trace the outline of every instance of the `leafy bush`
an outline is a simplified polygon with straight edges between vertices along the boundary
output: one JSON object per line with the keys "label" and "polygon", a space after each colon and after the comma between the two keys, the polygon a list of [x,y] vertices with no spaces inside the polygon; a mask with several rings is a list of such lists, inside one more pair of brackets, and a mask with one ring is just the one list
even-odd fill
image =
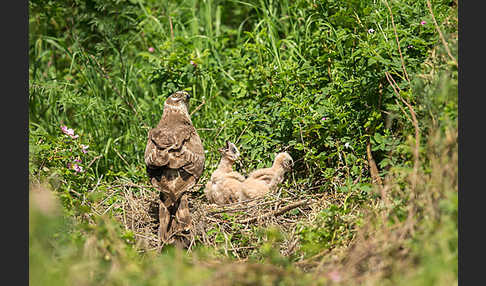
{"label": "leafy bush", "polygon": [[[311,1],[298,1],[294,3],[250,2],[236,6],[231,1],[227,1],[235,10],[228,10],[224,1],[216,4],[181,1],[180,5],[130,1],[31,1],[30,53],[31,59],[30,110],[31,122],[40,123],[52,135],[61,121],[87,134],[93,150],[107,153],[96,167],[98,174],[115,169],[138,173],[147,132],[159,119],[164,98],[175,90],[190,89],[194,94],[193,108],[204,102],[202,108],[194,114],[194,123],[199,128],[212,128],[200,132],[207,150],[217,157],[216,150],[225,139],[239,140],[246,157],[245,168],[252,168],[271,161],[273,151],[285,148],[298,160],[296,167],[315,181],[314,176],[329,179],[340,176],[339,167],[354,166],[349,171],[354,179],[367,171],[366,144],[370,137],[375,141],[374,155],[382,166],[388,165],[387,151],[403,141],[412,128],[400,110],[392,89],[387,82],[384,72],[389,71],[404,92],[412,90],[403,73],[401,61],[388,11],[384,2],[348,1],[344,5],[339,1],[326,1],[316,5]],[[423,2],[406,1],[400,5],[390,3],[409,79],[415,78],[431,47],[438,42],[438,38]],[[421,100],[414,92],[407,92],[408,100],[418,104]],[[435,11],[446,11],[446,2],[436,2]],[[247,19],[243,26],[234,24],[234,19]],[[391,144],[386,149],[379,141],[381,137]],[[438,22],[449,15],[437,12]],[[172,23],[172,34],[167,28]]]}
{"label": "leafy bush", "polygon": [[[155,267],[143,272],[138,256],[117,242],[120,237],[130,238],[134,235],[127,232],[107,231],[91,206],[124,199],[116,194],[108,198],[104,192],[120,179],[142,184],[147,182],[143,160],[147,132],[160,120],[164,99],[174,91],[183,89],[192,92],[191,115],[207,153],[205,170],[199,182],[203,187],[221,157],[217,151],[227,139],[238,144],[243,162],[236,168],[244,174],[271,164],[276,152],[286,150],[295,160],[294,170],[282,187],[282,196],[323,194],[335,201],[316,210],[308,220],[298,223],[299,246],[292,257],[281,257],[278,250],[283,236],[271,229],[247,233],[260,243],[249,255],[255,260],[287,267],[295,260],[311,259],[326,249],[345,249],[355,240],[360,227],[367,224],[367,213],[379,214],[384,207],[383,189],[376,185],[397,186],[391,194],[387,222],[399,225],[408,219],[411,206],[418,202],[408,191],[411,187],[410,174],[428,174],[432,172],[430,135],[439,130],[440,138],[434,144],[442,144],[448,131],[457,126],[457,1],[432,0],[433,20],[426,1],[339,1],[335,0],[317,1],[226,0],[208,1],[186,0],[157,1],[153,0],[31,0],[29,5],[29,172],[31,181],[47,181],[60,197],[68,216],[76,217],[74,224],[83,223],[100,226],[78,235],[76,241],[90,232],[99,240],[115,244],[120,257],[127,253],[126,262],[120,262],[128,280],[158,271]],[[453,246],[456,232],[453,221],[457,208],[454,204],[455,193],[447,188],[447,199],[432,202],[445,205],[447,215],[444,240]],[[424,213],[416,213],[415,219],[427,218],[432,224],[419,224],[424,229],[412,240],[410,249],[420,248],[433,234],[437,221]],[[70,261],[82,247],[78,242],[68,245],[65,256],[56,249],[44,249],[34,243],[30,245],[31,256],[53,253]],[[438,268],[423,268],[427,275],[415,277],[434,280],[440,268],[458,274],[449,259]],[[95,259],[94,265],[102,265],[92,281],[124,284],[101,274],[111,266]],[[428,245],[426,252],[416,260],[425,261],[437,253],[444,262],[449,252]],[[243,235],[236,234],[229,239],[245,248],[253,240]],[[61,263],[51,278],[70,270]],[[446,49],[437,31],[436,20],[448,45]],[[263,279],[259,272],[241,283]],[[44,258],[33,259],[34,266],[49,260]],[[379,174],[373,174],[370,165],[375,161]],[[155,261],[169,261],[173,256],[162,256]],[[216,229],[209,235],[223,239]],[[150,276],[153,284],[163,275]],[[34,229],[30,236],[44,237]]]}

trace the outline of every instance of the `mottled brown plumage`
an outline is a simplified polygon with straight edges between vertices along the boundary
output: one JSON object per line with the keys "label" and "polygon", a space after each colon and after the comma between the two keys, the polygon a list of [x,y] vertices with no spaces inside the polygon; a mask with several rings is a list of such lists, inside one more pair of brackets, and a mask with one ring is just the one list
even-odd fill
{"label": "mottled brown plumage", "polygon": [[147,169],[147,173],[151,182],[160,192],[159,218],[160,220],[159,235],[163,243],[175,243],[180,246],[188,246],[190,239],[191,218],[188,206],[187,191],[196,184],[204,169],[204,149],[200,138],[192,124],[188,111],[189,93],[180,90],[168,97],[164,105],[163,115],[157,126],[149,131],[144,158]]}

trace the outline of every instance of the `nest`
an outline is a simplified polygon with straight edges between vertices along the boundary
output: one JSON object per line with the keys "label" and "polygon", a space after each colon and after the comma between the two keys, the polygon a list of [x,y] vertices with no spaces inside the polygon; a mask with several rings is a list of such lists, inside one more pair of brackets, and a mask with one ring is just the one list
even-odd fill
{"label": "nest", "polygon": [[109,188],[105,193],[107,197],[95,207],[95,212],[99,214],[104,214],[110,210],[114,217],[124,226],[126,230],[131,230],[134,235],[136,245],[139,250],[144,251],[151,249],[156,250],[160,243],[160,240],[157,235],[159,223],[158,211],[159,207],[159,194],[150,186],[139,185],[128,182],[123,182]]}
{"label": "nest", "polygon": [[[238,258],[246,258],[261,241],[261,237],[254,234],[260,229],[273,226],[286,235],[280,243],[280,251],[282,255],[290,255],[295,251],[298,244],[296,229],[297,223],[303,221],[312,221],[315,213],[325,205],[328,200],[322,200],[322,194],[306,195],[293,195],[288,193],[282,194],[282,188],[278,191],[261,198],[220,206],[208,203],[204,195],[195,192],[190,193],[189,204],[192,220],[192,229],[193,239],[190,248],[197,244],[216,247],[223,250],[227,255],[231,253]],[[98,206],[104,210],[96,211],[106,213],[110,208],[115,218],[134,234],[137,248],[141,251],[155,250],[160,247],[160,240],[157,235],[159,222],[158,214],[159,192],[151,186],[144,186],[126,182],[110,188],[106,198]],[[117,199],[111,203],[106,203],[116,194]],[[316,204],[317,201],[325,203]]]}
{"label": "nest", "polygon": [[214,204],[208,204],[206,200],[193,200],[194,204],[192,210],[193,226],[196,237],[202,244],[216,247],[220,245],[227,255],[230,251],[236,258],[243,258],[248,256],[254,248],[258,246],[260,241],[260,237],[254,235],[259,229],[270,227],[276,228],[286,234],[281,245],[282,255],[289,255],[294,251],[298,241],[295,229],[297,222],[307,218],[312,209],[311,206],[316,200],[310,196],[304,197],[281,197],[279,191],[275,194],[270,194],[264,197],[251,200],[239,203],[228,204],[223,206],[219,206]]}

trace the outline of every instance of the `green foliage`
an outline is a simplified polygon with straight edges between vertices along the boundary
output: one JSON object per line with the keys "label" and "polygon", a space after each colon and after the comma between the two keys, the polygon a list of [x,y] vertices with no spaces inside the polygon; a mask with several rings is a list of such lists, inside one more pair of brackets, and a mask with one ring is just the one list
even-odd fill
{"label": "green foliage", "polygon": [[[391,173],[403,191],[413,166],[414,128],[408,107],[397,95],[385,76],[387,71],[397,83],[400,96],[413,107],[421,134],[419,152],[424,173],[431,172],[426,156],[427,134],[457,125],[457,69],[444,50],[425,1],[249,0],[244,1],[152,0],[31,0],[29,6],[29,180],[46,179],[57,192],[69,216],[92,215],[91,204],[106,199],[115,202],[119,197],[105,198],[104,191],[117,179],[146,182],[143,160],[147,132],[160,120],[164,99],[174,91],[183,89],[192,92],[191,116],[206,149],[206,167],[200,182],[203,186],[221,157],[217,151],[227,139],[238,144],[242,160],[237,168],[243,175],[254,169],[269,166],[277,152],[285,150],[294,158],[295,166],[282,191],[284,196],[291,192],[320,193],[341,198],[318,212],[314,224],[301,222],[298,229],[300,248],[293,258],[280,255],[281,234],[274,230],[256,230],[247,234],[238,233],[241,226],[234,224],[234,235],[225,238],[216,226],[206,234],[222,245],[228,240],[242,247],[255,247],[247,253],[255,260],[286,267],[297,257],[310,257],[328,248],[344,247],[353,239],[367,205],[377,205],[380,197],[372,188],[367,152],[368,142],[382,179]],[[101,267],[89,276],[98,283],[120,285],[149,273],[147,283],[157,283],[165,274],[176,282],[177,274],[170,274],[174,253],[145,261],[133,252],[134,233],[112,230],[109,222],[96,220],[97,227],[79,230],[56,231],[65,223],[48,224],[44,234],[34,222],[30,235],[35,238],[30,245],[34,277],[41,277],[44,271],[59,285],[70,284],[61,274],[76,272],[76,267],[92,269],[89,263]],[[434,14],[453,54],[457,59],[457,2],[434,0],[432,4]],[[438,253],[444,263],[424,270],[424,275],[415,278],[425,284],[434,282],[439,273],[455,267],[452,262],[457,256],[457,247],[447,252],[442,244],[437,247],[429,244],[420,259],[424,261]],[[453,222],[454,197],[443,202],[448,216],[443,228],[427,224],[428,229],[439,229],[440,237],[426,231],[411,245],[420,248],[430,236],[452,246],[457,238]],[[402,222],[407,216],[408,193],[398,192],[393,197],[393,214]],[[89,234],[96,238],[97,253],[93,260],[77,263],[77,258]],[[42,240],[55,234],[63,237],[55,247],[44,247]],[[118,278],[105,274],[120,265],[123,275]],[[62,132],[61,126],[73,128],[76,139]],[[105,254],[114,255],[115,260],[103,261]],[[163,271],[150,264],[155,262],[164,264]],[[53,264],[51,270],[35,267]],[[185,265],[177,271],[185,271],[191,267]],[[85,154],[81,145],[89,146]],[[186,282],[195,281],[191,275]]]}
{"label": "green foliage", "polygon": [[29,213],[29,280],[31,285],[71,285],[92,284],[115,285],[192,285],[208,279],[209,270],[195,265],[179,251],[172,249],[166,250],[163,256],[155,256],[151,254],[140,255],[131,245],[129,239],[127,240],[120,227],[107,217],[96,217],[93,225],[86,225],[75,224],[58,215],[50,215],[39,211],[35,201],[31,201],[31,207]]}
{"label": "green foliage", "polygon": [[[94,167],[98,176],[110,170],[123,170],[133,175],[140,172],[146,133],[159,119],[164,98],[175,90],[188,89],[194,93],[193,108],[204,102],[201,109],[193,115],[196,127],[205,129],[200,131],[206,150],[210,151],[208,170],[213,166],[218,156],[216,151],[225,139],[238,140],[244,155],[244,168],[260,167],[273,159],[271,153],[286,148],[294,158],[299,158],[296,169],[299,175],[314,181],[319,177],[330,179],[340,175],[336,168],[343,163],[343,154],[354,167],[350,175],[356,178],[367,171],[365,146],[369,137],[394,142],[386,149],[378,142],[374,150],[382,168],[391,162],[386,156],[390,148],[405,143],[403,139],[412,129],[396,104],[396,97],[386,81],[385,71],[390,72],[403,90],[411,88],[405,80],[387,7],[383,2],[352,1],[342,5],[341,1],[326,1],[315,5],[312,1],[235,3],[231,1],[207,2],[187,1],[161,3],[149,1],[30,1],[30,92],[29,101],[31,121],[41,125],[51,136],[62,122],[85,134],[92,149],[105,155]],[[391,2],[405,65],[410,78],[415,78],[431,47],[439,41],[423,2],[405,1],[400,5]],[[408,99],[418,103],[421,99],[411,92]],[[435,6],[437,11],[447,11],[439,1]],[[440,13],[436,16],[440,22],[448,14]],[[387,127],[386,120],[393,122]]]}
{"label": "green foliage", "polygon": [[319,213],[314,225],[304,225],[299,229],[299,234],[301,241],[302,252],[307,256],[311,256],[317,254],[323,250],[321,249],[328,249],[332,247],[336,247],[341,245],[352,238],[354,232],[352,231],[354,227],[353,222],[356,223],[356,218],[350,219],[350,210],[343,207],[339,207],[334,204]]}

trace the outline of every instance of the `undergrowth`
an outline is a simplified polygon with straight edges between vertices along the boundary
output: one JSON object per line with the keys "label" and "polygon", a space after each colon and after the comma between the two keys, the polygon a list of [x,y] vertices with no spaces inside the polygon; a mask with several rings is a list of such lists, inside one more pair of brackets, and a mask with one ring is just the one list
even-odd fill
{"label": "undergrowth", "polygon": [[[245,1],[66,0],[62,1],[34,0],[29,1],[29,179],[31,186],[29,241],[30,284],[35,285],[135,285],[229,285],[318,285],[332,283],[375,285],[457,285],[457,1],[302,1],[249,0]],[[240,148],[242,162],[235,168],[243,174],[271,164],[276,152],[287,150],[295,160],[294,169],[279,189],[279,198],[318,197],[309,208],[292,210],[272,224],[245,228],[235,223],[230,230],[215,227],[207,234],[212,244],[197,243],[188,254],[168,247],[161,253],[139,249],[134,231],[115,218],[123,215],[119,203],[128,200],[119,189],[124,185],[148,187],[143,158],[147,133],[160,119],[164,99],[176,90],[191,91],[190,114],[206,149],[205,169],[192,200],[205,204],[202,189],[220,159],[217,150],[229,139]],[[245,251],[230,251],[228,243]],[[231,220],[233,214],[224,214],[223,219]],[[294,221],[284,229],[280,223]],[[142,192],[135,187],[129,191]]]}

